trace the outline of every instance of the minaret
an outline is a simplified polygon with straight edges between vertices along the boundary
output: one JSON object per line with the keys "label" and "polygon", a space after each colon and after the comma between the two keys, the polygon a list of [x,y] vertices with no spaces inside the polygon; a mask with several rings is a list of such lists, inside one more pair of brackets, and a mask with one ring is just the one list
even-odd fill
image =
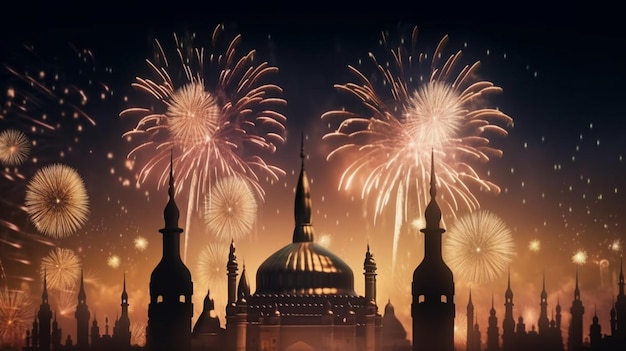
{"label": "minaret", "polygon": [[77,351],[83,351],[89,349],[89,325],[90,313],[87,306],[86,301],[86,295],[84,287],[84,281],[83,272],[81,268],[81,275],[80,288],[78,296],[78,303],[76,307],[75,316],[77,321],[76,338],[76,347]]}
{"label": "minaret", "polygon": [[623,259],[620,259],[620,268],[619,279],[618,283],[619,291],[615,302],[616,318],[616,335],[621,338],[626,338],[626,297],[624,288],[625,286],[624,276],[623,269]]}
{"label": "minaret", "polygon": [[599,320],[597,316],[597,310],[596,312],[594,308],[594,315],[592,320],[592,324],[590,326],[590,335],[589,333],[591,350],[599,350],[602,339],[601,329],[601,325],[599,324]]}
{"label": "minaret", "polygon": [[442,253],[442,235],[445,231],[440,225],[442,214],[436,200],[436,182],[434,166],[434,153],[431,152],[431,166],[430,193],[431,199],[425,211],[426,227],[420,231],[424,234],[424,258],[414,271],[412,285],[412,297],[411,314],[413,321],[413,351],[427,350],[454,351],[454,320],[455,316],[454,293],[454,282],[452,272],[443,260]]}
{"label": "minaret", "polygon": [[365,326],[365,351],[375,351],[376,336],[375,333],[377,308],[376,299],[376,271],[377,267],[373,255],[370,251],[369,243],[368,242],[364,262],[365,290],[366,308],[365,319],[366,317]]}
{"label": "minaret", "polygon": [[471,289],[470,287],[469,294],[469,299],[467,307],[467,312],[466,316],[467,322],[466,332],[467,336],[466,345],[466,351],[472,351],[474,343],[473,340],[474,331],[473,333],[474,317],[474,307],[472,302]]}
{"label": "minaret", "polygon": [[515,320],[513,316],[513,293],[511,287],[510,272],[509,268],[508,274],[507,289],[505,293],[505,313],[503,321],[502,350],[505,351],[509,351],[514,349],[515,329]]}
{"label": "minaret", "polygon": [[617,336],[616,332],[617,324],[616,316],[615,301],[612,301],[612,306],[610,310],[610,335],[613,336]]}
{"label": "minaret", "polygon": [[39,350],[44,351],[50,351],[51,347],[51,326],[52,312],[48,301],[47,282],[47,272],[45,269],[44,274],[44,280],[42,296],[42,302],[40,305],[38,313],[39,327]]}
{"label": "minaret", "polygon": [[121,296],[121,314],[119,318],[118,324],[118,328],[116,336],[116,342],[118,347],[130,347],[131,339],[130,322],[128,312],[128,294],[126,290],[126,285],[125,274],[124,272],[123,285],[123,290]]}
{"label": "minaret", "polygon": [[249,284],[244,263],[237,291],[236,314],[236,338],[235,351],[246,351],[247,325],[247,315],[248,299],[250,295],[250,288]]}
{"label": "minaret", "polygon": [[228,279],[227,292],[228,296],[226,308],[226,344],[234,348],[236,341],[236,312],[237,290],[238,262],[235,253],[234,241],[232,239],[231,241],[228,260],[226,268],[227,268],[227,275]]}
{"label": "minaret", "polygon": [[538,333],[541,335],[547,335],[549,327],[549,320],[547,314],[547,293],[545,289],[545,271],[543,274],[543,286],[542,291],[540,297],[540,313],[537,325],[538,325]]}
{"label": "minaret", "polygon": [[94,318],[92,322],[92,325],[90,333],[91,337],[91,349],[95,349],[95,350],[99,349],[100,345],[99,346],[100,337],[100,333],[98,324],[94,312]]}
{"label": "minaret", "polygon": [[490,315],[488,320],[487,339],[487,351],[499,351],[499,331],[497,323],[498,323],[496,315],[496,311],[494,307],[494,297],[492,291],[492,303],[490,311]]}
{"label": "minaret", "polygon": [[56,310],[54,314],[54,319],[52,323],[52,330],[51,339],[52,349],[56,351],[56,350],[60,350],[62,338],[62,329],[58,327],[58,324],[56,316]]}
{"label": "minaret", "polygon": [[584,308],[580,296],[578,273],[578,266],[576,269],[576,275],[574,297],[570,310],[571,316],[571,321],[569,326],[568,337],[568,350],[580,350],[583,345],[583,320]]}
{"label": "minaret", "polygon": [[370,251],[370,247],[368,242],[367,247],[367,251],[365,256],[364,265],[365,287],[365,299],[368,301],[374,301],[374,304],[376,304],[376,278],[377,274],[376,272],[377,268],[375,260],[373,255]]}
{"label": "minaret", "polygon": [[158,230],[162,234],[163,252],[162,258],[153,271],[150,280],[150,302],[148,308],[147,349],[153,351],[169,351],[174,350],[187,351],[191,350],[191,322],[193,314],[193,305],[192,301],[193,285],[190,272],[183,262],[180,255],[180,236],[184,229],[178,228],[179,212],[174,197],[173,159],[170,163],[169,193],[169,200],[164,210],[165,228]]}

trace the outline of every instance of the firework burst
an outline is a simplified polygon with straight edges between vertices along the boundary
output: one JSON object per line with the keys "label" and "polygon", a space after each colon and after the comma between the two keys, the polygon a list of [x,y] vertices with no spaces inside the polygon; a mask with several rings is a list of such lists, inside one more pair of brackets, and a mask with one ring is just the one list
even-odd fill
{"label": "firework burst", "polygon": [[[220,47],[222,43],[219,38],[225,27],[218,25],[212,34],[212,51],[207,55],[204,47],[196,47],[193,42],[195,35],[190,38],[181,38],[175,34],[175,49],[179,65],[171,65],[160,42],[156,40],[157,56],[155,62],[147,61],[157,80],[138,78],[132,85],[154,99],[154,108],[134,107],[126,109],[119,113],[121,117],[138,114],[143,116],[135,127],[122,135],[127,141],[139,143],[129,153],[127,157],[144,163],[138,174],[138,184],[144,183],[151,175],[157,178],[159,186],[165,186],[167,179],[171,150],[175,150],[174,173],[181,175],[181,181],[177,182],[177,194],[187,188],[188,196],[186,230],[189,231],[191,212],[198,209],[203,195],[207,193],[213,181],[225,176],[236,175],[247,179],[254,190],[263,198],[264,192],[259,181],[259,171],[275,179],[284,174],[283,170],[264,161],[263,154],[276,152],[276,145],[284,143],[285,125],[286,118],[271,107],[284,105],[286,101],[272,95],[283,92],[278,85],[263,82],[267,76],[279,70],[265,62],[255,64],[255,49],[239,57],[237,51],[242,38],[239,34],[224,48]],[[182,258],[186,258],[189,235],[186,234]]]}
{"label": "firework burst", "polygon": [[110,255],[107,259],[107,265],[112,268],[116,269],[117,267],[118,269],[121,264],[121,260],[119,256],[115,255]]}
{"label": "firework burst", "polygon": [[227,293],[226,288],[227,279],[226,262],[228,261],[229,247],[226,243],[210,243],[202,248],[197,259],[196,270],[196,274],[200,295],[203,299],[207,290],[210,290],[210,295],[216,302],[216,306],[215,310],[218,316],[222,319],[225,317],[223,312],[226,305],[222,302]]}
{"label": "firework burst", "polygon": [[[501,157],[502,151],[492,146],[488,137],[492,135],[507,136],[505,126],[512,124],[512,118],[498,110],[482,106],[485,95],[503,90],[490,82],[475,79],[479,61],[457,71],[462,51],[450,55],[447,60],[442,60],[448,36],[443,37],[432,56],[431,63],[427,64],[427,55],[416,51],[417,28],[413,29],[410,51],[405,48],[403,40],[396,50],[389,48],[387,35],[383,33],[382,42],[392,59],[386,63],[379,62],[373,53],[368,54],[374,65],[374,78],[368,79],[366,74],[351,65],[349,70],[357,76],[359,83],[336,84],[335,88],[354,97],[363,109],[357,112],[342,109],[329,111],[320,116],[330,124],[340,121],[322,138],[338,145],[327,156],[328,160],[347,155],[347,163],[339,182],[339,189],[347,190],[354,186],[361,187],[361,197],[373,199],[374,205],[374,221],[391,200],[396,208],[393,256],[395,262],[400,226],[406,221],[409,204],[417,207],[416,212],[421,213],[429,200],[427,184],[429,184],[431,152],[436,154],[437,185],[442,203],[448,207],[452,215],[464,207],[470,210],[479,209],[479,203],[473,191],[477,189],[484,192],[499,193],[500,187],[481,176],[474,168],[475,164],[486,163],[493,157]],[[373,83],[382,82],[380,87]]]}
{"label": "firework burst", "polygon": [[141,236],[139,236],[134,239],[134,246],[137,250],[141,251],[145,251],[146,250],[148,245],[148,241],[145,237]]}
{"label": "firework burst", "polygon": [[71,235],[83,225],[87,219],[89,212],[88,196],[82,179],[75,169],[62,164],[53,164],[42,168],[36,172],[27,187],[25,200],[26,210],[36,228],[42,233],[52,237],[58,238]]}
{"label": "firework burst", "polygon": [[0,133],[0,162],[7,166],[16,166],[22,164],[28,157],[30,150],[30,142],[24,133],[14,129],[7,129]]}
{"label": "firework burst", "polygon": [[582,249],[580,249],[575,252],[574,253],[571,259],[572,259],[572,262],[578,265],[584,265],[587,261],[588,255],[586,251]]}
{"label": "firework burst", "polygon": [[533,252],[539,252],[541,249],[541,244],[540,240],[536,239],[534,239],[530,241],[528,245],[528,249]]}
{"label": "firework burst", "polygon": [[443,247],[444,258],[456,276],[470,283],[481,284],[492,281],[500,276],[507,268],[515,253],[514,244],[510,230],[500,218],[491,212],[483,210],[478,210],[457,218],[449,231]]}
{"label": "firework burst", "polygon": [[23,344],[24,337],[30,323],[33,319],[35,314],[35,307],[27,294],[21,291],[9,290],[5,288],[0,288],[0,345],[14,349],[19,350]]}
{"label": "firework burst", "polygon": [[205,196],[205,223],[210,231],[219,239],[228,241],[233,240],[237,240],[249,234],[254,224],[257,211],[257,204],[253,193],[247,182],[244,178],[236,177],[228,177],[218,181],[209,194]]}
{"label": "firework burst", "polygon": [[48,286],[53,289],[68,290],[73,288],[79,282],[81,269],[82,265],[79,257],[75,254],[73,250],[62,248],[56,248],[51,250],[47,256],[42,259],[40,267],[40,274],[42,281],[45,273]]}

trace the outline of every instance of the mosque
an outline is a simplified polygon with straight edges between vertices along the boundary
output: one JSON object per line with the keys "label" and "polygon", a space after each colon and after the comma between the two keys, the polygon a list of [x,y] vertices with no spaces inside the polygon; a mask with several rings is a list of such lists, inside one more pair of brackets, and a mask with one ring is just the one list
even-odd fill
{"label": "mosque", "polygon": [[[411,313],[412,319],[412,344],[407,338],[407,332],[395,315],[393,305],[388,301],[381,316],[376,300],[376,263],[369,247],[365,251],[363,267],[365,297],[354,292],[354,273],[342,259],[314,241],[310,187],[304,165],[305,154],[301,149],[302,163],[296,190],[294,208],[295,225],[290,242],[269,256],[258,268],[256,275],[256,291],[251,293],[246,266],[239,268],[234,241],[225,260],[227,271],[227,292],[226,321],[224,329],[214,313],[214,301],[208,292],[204,300],[203,311],[192,328],[193,306],[193,281],[189,270],[182,261],[180,254],[180,239],[183,229],[178,227],[179,213],[174,197],[174,176],[170,164],[169,199],[164,211],[163,256],[151,274],[149,286],[150,297],[145,346],[131,345],[130,323],[128,317],[128,297],[125,279],[121,299],[121,316],[114,321],[113,332],[109,335],[109,322],[105,320],[105,331],[102,336],[95,315],[89,328],[90,313],[82,277],[76,310],[77,332],[75,343],[70,336],[62,343],[62,332],[48,302],[46,279],[44,274],[42,301],[32,329],[28,330],[23,351],[147,350],[152,351],[309,351],[314,350],[349,351],[454,351],[454,327],[455,311],[453,274],[442,258],[442,244],[441,211],[436,201],[436,182],[433,157],[431,161],[430,201],[425,211],[424,258],[413,272]],[[541,311],[537,331],[533,327],[529,331],[520,316],[516,325],[513,315],[513,293],[509,279],[505,295],[505,312],[501,335],[493,303],[489,315],[486,348],[482,341],[478,322],[473,320],[474,312],[470,293],[467,309],[467,351],[506,351],[529,350],[563,351],[566,343],[568,351],[597,350],[623,350],[626,343],[626,324],[620,316],[626,316],[626,300],[623,271],[619,270],[619,295],[611,312],[609,333],[602,334],[596,315],[589,330],[589,341],[584,341],[582,323],[584,311],[577,282],[570,314],[572,318],[567,343],[561,336],[561,308],[557,305],[557,316],[550,321],[547,316],[547,295],[544,283],[540,298]]]}

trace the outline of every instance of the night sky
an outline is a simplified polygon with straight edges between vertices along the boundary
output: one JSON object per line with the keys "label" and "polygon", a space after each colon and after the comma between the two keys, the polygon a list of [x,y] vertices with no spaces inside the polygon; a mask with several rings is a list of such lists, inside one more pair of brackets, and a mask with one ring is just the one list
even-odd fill
{"label": "night sky", "polygon": [[[444,34],[450,38],[443,52],[446,56],[462,50],[459,67],[481,61],[475,80],[492,82],[503,91],[485,96],[480,105],[506,113],[514,123],[501,125],[508,135],[489,134],[489,146],[502,151],[502,157],[492,157],[487,163],[469,163],[478,175],[501,188],[498,194],[470,186],[481,211],[489,211],[503,222],[511,238],[509,267],[515,304],[514,317],[523,316],[527,326],[537,323],[542,277],[545,273],[549,317],[558,301],[567,312],[573,298],[575,272],[578,268],[586,331],[596,308],[601,325],[608,326],[610,303],[617,293],[617,274],[626,239],[623,209],[626,174],[626,125],[623,121],[626,35],[614,8],[606,7],[592,9],[571,7],[549,11],[529,4],[517,9],[448,6],[443,4],[407,9],[372,8],[354,4],[351,11],[318,7],[300,11],[242,5],[238,12],[221,9],[200,14],[192,8],[111,8],[98,10],[109,20],[98,19],[98,11],[71,7],[17,11],[1,23],[0,130],[19,129],[31,140],[29,158],[18,166],[3,166],[0,221],[2,284],[9,289],[27,292],[36,306],[40,303],[42,261],[57,249],[71,250],[80,263],[60,274],[67,287],[52,289],[50,301],[65,332],[74,333],[73,305],[76,300],[76,266],[84,270],[89,308],[101,319],[118,315],[123,275],[126,271],[132,325],[139,331],[147,320],[149,274],[160,259],[163,211],[168,195],[153,173],[144,181],[136,180],[147,156],[129,162],[126,157],[137,143],[122,136],[138,124],[138,117],[119,117],[122,110],[138,106],[164,110],[154,98],[130,85],[139,77],[157,78],[145,60],[155,60],[154,39],[171,48],[174,35],[196,34],[195,45],[211,49],[210,34],[219,22],[225,25],[219,39],[222,49],[239,33],[242,37],[235,54],[237,58],[255,48],[254,65],[265,61],[279,70],[262,78],[283,88],[276,96],[287,102],[271,107],[284,116],[284,144],[276,144],[276,151],[258,153],[263,160],[285,172],[273,181],[261,171],[259,183],[264,192],[263,200],[258,196],[251,229],[235,241],[239,263],[244,262],[254,292],[256,268],[275,251],[291,241],[294,191],[300,167],[299,148],[304,133],[305,168],[311,181],[314,226],[317,240],[344,259],[354,269],[356,293],[364,294],[363,261],[368,243],[378,263],[378,304],[381,311],[389,298],[406,329],[410,330],[410,281],[423,253],[419,211],[409,205],[408,222],[401,228],[395,268],[391,266],[395,212],[392,199],[374,222],[373,201],[361,200],[361,189],[338,190],[341,175],[350,157],[328,160],[327,156],[337,145],[322,137],[337,126],[320,117],[330,110],[359,110],[358,100],[332,85],[358,81],[348,69],[350,64],[375,82],[377,74],[367,56],[371,51],[382,64],[392,57],[380,44],[382,31],[396,44],[418,26],[417,50],[432,55]],[[25,194],[30,180],[40,168],[57,162],[73,168],[82,178],[88,198],[89,215],[76,231],[58,239],[40,232],[26,213]],[[195,211],[186,229],[188,194],[184,191],[175,197],[190,247],[185,261],[194,279],[194,322],[208,287],[216,303],[217,314],[224,323],[226,249],[230,239],[214,234],[204,224],[201,210]],[[479,283],[455,272],[458,342],[464,342],[465,310],[470,286],[481,330],[485,333],[492,292],[500,325],[504,315],[505,267]],[[463,206],[453,213],[443,206],[444,246],[457,220],[473,211]],[[564,341],[570,313],[564,312]],[[140,236],[148,243],[145,248],[135,244]],[[541,243],[537,251],[529,246],[533,239]],[[173,51],[165,51],[170,61],[177,62]],[[173,64],[172,74],[180,76],[179,65]],[[207,69],[207,82],[215,75]]]}

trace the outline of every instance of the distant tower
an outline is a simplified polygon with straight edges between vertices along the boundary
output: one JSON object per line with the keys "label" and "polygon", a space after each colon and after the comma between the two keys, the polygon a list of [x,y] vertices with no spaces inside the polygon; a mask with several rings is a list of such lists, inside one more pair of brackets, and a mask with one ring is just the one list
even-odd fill
{"label": "distant tower", "polygon": [[590,342],[591,350],[599,350],[602,341],[601,326],[598,322],[597,311],[594,310],[594,315],[592,320],[592,324],[590,326]]}
{"label": "distant tower", "polygon": [[44,280],[42,296],[42,302],[40,305],[38,313],[39,327],[39,350],[44,351],[50,351],[51,347],[51,326],[52,312],[50,306],[48,302],[47,281],[47,271],[44,271]]}
{"label": "distant tower", "polygon": [[58,323],[56,317],[56,311],[54,314],[54,319],[52,323],[52,328],[51,339],[52,349],[56,351],[56,350],[60,350],[62,339],[62,329],[58,327]]}
{"label": "distant tower", "polygon": [[376,280],[377,272],[376,274],[377,267],[373,255],[370,251],[369,243],[368,243],[364,263],[365,289],[365,297],[367,301],[374,301],[376,304]]}
{"label": "distant tower", "polygon": [[620,259],[620,268],[619,279],[618,283],[619,291],[617,298],[615,302],[616,318],[616,335],[621,338],[626,338],[626,297],[624,287],[625,285],[623,269],[623,259]]}
{"label": "distant tower", "polygon": [[576,269],[576,275],[574,297],[570,310],[571,316],[571,320],[568,333],[568,350],[573,351],[582,349],[583,343],[583,320],[584,308],[582,302],[580,298],[580,292],[578,282],[578,266]]}
{"label": "distant tower", "polygon": [[612,306],[610,310],[610,335],[615,336],[616,336],[616,332],[617,324],[616,316],[615,301],[612,301]]}
{"label": "distant tower", "polygon": [[227,292],[228,296],[226,308],[226,345],[235,345],[236,341],[236,312],[237,290],[238,262],[235,253],[234,241],[231,240],[229,252],[229,256],[226,268],[227,268],[227,275],[228,279]]}
{"label": "distant tower", "polygon": [[76,349],[79,351],[89,350],[89,325],[90,313],[87,306],[86,301],[86,295],[84,287],[84,282],[82,268],[81,270],[81,275],[80,288],[78,296],[78,303],[76,307],[75,316],[77,321],[76,338]]}
{"label": "distant tower", "polygon": [[472,351],[474,346],[473,337],[474,333],[473,329],[474,321],[474,307],[472,302],[471,289],[470,287],[469,294],[469,299],[467,307],[467,312],[466,317],[467,321],[466,334],[467,334],[466,339],[466,351]]}
{"label": "distant tower", "polygon": [[560,332],[561,328],[561,325],[562,319],[560,302],[558,298],[557,297],[556,314],[556,327]]}
{"label": "distant tower", "polygon": [[411,314],[413,321],[413,351],[425,350],[454,351],[454,320],[455,316],[454,293],[454,283],[452,271],[444,262],[441,251],[442,235],[446,230],[440,227],[441,211],[436,201],[436,183],[434,167],[434,154],[431,154],[430,202],[425,210],[426,228],[421,230],[424,234],[424,258],[413,272]]}
{"label": "distant tower", "polygon": [[174,199],[173,159],[170,163],[169,194],[169,200],[164,210],[165,227],[159,230],[163,238],[163,253],[162,258],[153,271],[150,280],[150,303],[148,307],[147,349],[154,351],[169,351],[174,350],[187,351],[191,350],[191,321],[193,314],[193,305],[192,301],[193,285],[190,272],[183,262],[180,256],[180,236],[184,229],[178,228],[179,211]]}
{"label": "distant tower", "polygon": [[[471,349],[473,351],[481,351],[481,343],[482,345],[481,338],[481,333],[479,329],[479,324],[476,322],[473,327],[473,329],[471,341],[472,346]],[[477,316],[476,319],[477,321]]]}
{"label": "distant tower", "polygon": [[128,312],[128,294],[126,290],[125,272],[124,274],[123,287],[123,291],[121,295],[121,314],[118,321],[118,329],[115,335],[117,341],[117,346],[122,347],[130,347],[131,338],[130,323]]}
{"label": "distant tower", "polygon": [[492,303],[490,311],[490,315],[488,320],[487,339],[487,351],[499,351],[499,330],[497,325],[498,321],[496,315],[496,311],[494,307],[494,297],[492,291]]}
{"label": "distant tower", "polygon": [[508,278],[507,289],[505,293],[505,313],[503,321],[502,350],[505,351],[514,350],[515,328],[515,321],[513,315],[513,293],[511,288],[510,277],[510,268],[508,274]]}
{"label": "distant tower", "polygon": [[537,325],[538,325],[538,333],[541,335],[547,335],[549,327],[549,320],[547,314],[547,293],[545,289],[545,271],[543,274],[543,286],[542,291],[540,297],[540,313]]}
{"label": "distant tower", "polygon": [[100,338],[100,332],[96,317],[94,312],[94,316],[90,333],[91,337],[91,349],[97,349],[99,348]]}
{"label": "distant tower", "polygon": [[247,331],[247,311],[248,299],[250,295],[250,288],[244,263],[237,291],[236,314],[236,351],[246,351]]}

